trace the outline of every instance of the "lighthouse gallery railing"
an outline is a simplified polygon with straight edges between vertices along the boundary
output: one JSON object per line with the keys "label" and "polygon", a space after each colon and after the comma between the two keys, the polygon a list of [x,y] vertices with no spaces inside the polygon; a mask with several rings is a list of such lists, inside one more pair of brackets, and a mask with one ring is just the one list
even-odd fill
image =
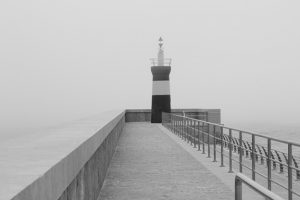
{"label": "lighthouse gallery railing", "polygon": [[[228,158],[228,163],[229,173],[233,173],[233,162],[237,163],[237,171],[243,174],[243,169],[249,169],[252,180],[256,181],[256,175],[258,175],[267,181],[267,188],[272,191],[273,183],[287,191],[287,196],[289,200],[293,200],[293,196],[299,198],[300,196],[300,171],[299,164],[300,158],[293,154],[293,148],[300,148],[300,144],[286,141],[260,134],[233,128],[185,116],[167,113],[162,113],[162,124],[176,135],[192,145],[204,154],[207,152],[207,157],[210,158],[213,156],[213,162],[217,162],[217,158],[221,161],[220,167],[224,167],[224,157]],[[287,184],[284,184],[276,178],[275,173],[272,173],[278,166],[280,173],[284,174],[285,169],[287,173]],[[287,146],[287,153],[278,149],[278,145]],[[258,170],[263,168],[265,160],[267,173],[265,174]],[[260,159],[260,167],[258,163]]]}

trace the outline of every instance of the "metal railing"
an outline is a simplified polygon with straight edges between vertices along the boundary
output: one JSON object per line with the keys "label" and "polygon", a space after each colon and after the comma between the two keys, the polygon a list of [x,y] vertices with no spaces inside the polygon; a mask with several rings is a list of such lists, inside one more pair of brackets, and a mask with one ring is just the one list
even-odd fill
{"label": "metal railing", "polygon": [[[260,134],[241,130],[185,116],[167,113],[162,113],[162,124],[171,131],[181,138],[195,147],[209,158],[213,157],[213,162],[217,162],[217,156],[221,161],[220,167],[224,167],[225,158],[228,158],[228,172],[232,174],[234,164],[236,167],[238,172],[243,173],[244,169],[250,170],[249,176],[255,181],[258,175],[259,176],[267,181],[266,187],[271,191],[274,184],[287,192],[287,196],[289,200],[293,200],[293,196],[300,198],[300,170],[299,165],[300,159],[293,154],[293,148],[300,148],[300,144],[286,141]],[[285,168],[287,172],[287,178],[271,172],[275,170],[278,165],[281,173],[284,174],[283,169]],[[283,152],[285,150],[279,150],[277,147],[278,143],[287,147],[287,153]],[[259,170],[263,169],[264,163],[266,163],[267,173],[265,174]],[[285,183],[279,180],[283,179]],[[258,163],[260,159],[260,165]],[[282,158],[286,161],[285,163]],[[293,179],[295,180],[293,184]]]}
{"label": "metal railing", "polygon": [[268,190],[254,181],[250,179],[244,175],[238,172],[235,178],[235,200],[242,200],[242,183],[246,184],[247,185],[253,190],[263,196],[268,200],[282,200],[284,199],[280,197],[269,190]]}

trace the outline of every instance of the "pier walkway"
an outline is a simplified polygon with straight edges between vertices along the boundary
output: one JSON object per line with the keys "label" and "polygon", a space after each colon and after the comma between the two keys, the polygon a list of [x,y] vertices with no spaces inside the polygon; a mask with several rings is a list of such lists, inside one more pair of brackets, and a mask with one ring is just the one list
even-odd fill
{"label": "pier walkway", "polygon": [[142,122],[125,123],[126,124],[111,162],[102,188],[98,199],[112,200],[115,199],[200,199],[233,199],[234,195],[233,190],[225,184],[203,164],[196,159],[173,140],[159,127],[161,125]]}

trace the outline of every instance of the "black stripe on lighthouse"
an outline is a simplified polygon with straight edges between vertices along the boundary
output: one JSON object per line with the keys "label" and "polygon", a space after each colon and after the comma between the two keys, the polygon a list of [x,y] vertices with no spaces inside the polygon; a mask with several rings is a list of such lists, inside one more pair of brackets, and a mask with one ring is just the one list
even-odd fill
{"label": "black stripe on lighthouse", "polygon": [[162,112],[166,112],[170,113],[171,111],[170,100],[171,102],[170,93],[170,88],[169,75],[171,70],[171,66],[152,66],[151,69],[153,75],[152,94],[152,103],[151,118],[151,122],[154,123],[161,123],[162,121]]}

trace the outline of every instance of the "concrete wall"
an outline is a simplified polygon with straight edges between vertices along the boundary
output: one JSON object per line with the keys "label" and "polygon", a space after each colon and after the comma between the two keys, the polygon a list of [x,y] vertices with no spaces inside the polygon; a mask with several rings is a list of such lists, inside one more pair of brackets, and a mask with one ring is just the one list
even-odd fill
{"label": "concrete wall", "polygon": [[116,146],[124,124],[124,118],[118,123],[118,124],[104,140],[96,151],[80,171],[71,183],[65,190],[61,196],[60,196],[59,200],[96,200],[99,195],[102,186],[105,178],[106,174],[108,168]]}
{"label": "concrete wall", "polygon": [[151,121],[151,110],[149,109],[127,109],[126,112],[125,117],[125,121],[128,122],[140,122]]}
{"label": "concrete wall", "polygon": [[[81,132],[88,134],[88,138],[75,148],[67,155],[61,159],[56,161],[56,164],[42,174],[34,181],[11,199],[16,200],[81,200],[96,200],[99,194],[103,182],[105,178],[106,172],[125,123],[125,112],[118,112],[118,115],[108,115],[109,120],[106,119],[107,116],[101,116],[95,120],[86,120],[83,126],[85,130],[96,131],[92,134],[89,132]],[[73,134],[76,134],[76,125],[79,130],[81,126],[79,121],[72,126]],[[55,151],[58,149],[47,149],[48,153]],[[40,164],[39,161],[32,166]],[[98,123],[98,127],[93,123]],[[81,138],[86,138],[83,134]],[[74,141],[70,140],[68,141],[72,143]],[[72,134],[71,130],[68,134]],[[21,169],[19,169],[18,173],[20,173]],[[47,157],[42,158],[47,160]]]}

